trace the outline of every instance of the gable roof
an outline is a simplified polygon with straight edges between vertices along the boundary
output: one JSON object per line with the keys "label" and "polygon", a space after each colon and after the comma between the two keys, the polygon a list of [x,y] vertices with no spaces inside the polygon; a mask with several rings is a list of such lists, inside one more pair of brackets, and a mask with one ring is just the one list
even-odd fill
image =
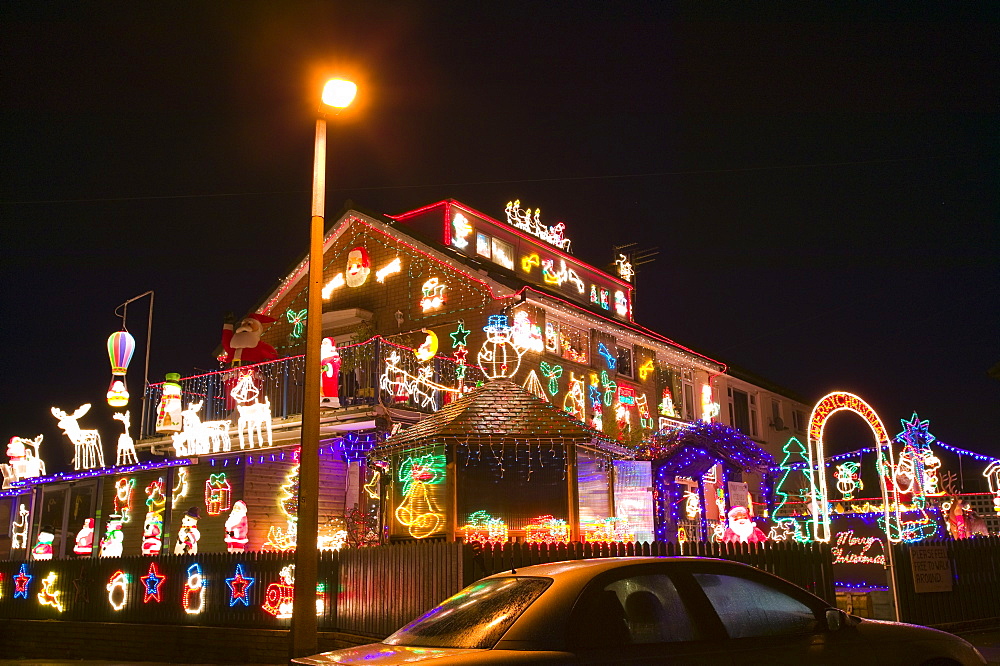
{"label": "gable roof", "polygon": [[624,454],[627,450],[620,445],[607,439],[602,433],[573,418],[570,414],[541,399],[509,380],[493,380],[451,403],[409,428],[394,435],[373,450],[374,454],[391,452],[410,446],[430,443],[444,439],[463,440],[492,437],[542,440],[559,439],[582,443],[594,442],[599,447],[610,452]]}

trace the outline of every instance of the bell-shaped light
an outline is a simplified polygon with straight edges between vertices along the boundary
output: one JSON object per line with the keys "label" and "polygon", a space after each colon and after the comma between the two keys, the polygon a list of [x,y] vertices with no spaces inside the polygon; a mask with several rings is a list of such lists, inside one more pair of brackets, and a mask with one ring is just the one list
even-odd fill
{"label": "bell-shaped light", "polygon": [[112,334],[108,340],[108,351],[113,375],[125,375],[133,354],[135,347],[135,341],[132,335],[125,331],[119,331]]}

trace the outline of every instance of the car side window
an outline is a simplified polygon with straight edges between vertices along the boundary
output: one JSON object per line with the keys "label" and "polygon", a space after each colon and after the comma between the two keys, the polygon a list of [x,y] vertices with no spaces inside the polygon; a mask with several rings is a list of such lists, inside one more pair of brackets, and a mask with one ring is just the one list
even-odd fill
{"label": "car side window", "polygon": [[738,576],[708,573],[694,573],[693,576],[704,592],[717,613],[730,637],[737,638],[800,634],[813,631],[819,626],[814,611],[804,603],[762,582]]}
{"label": "car side window", "polygon": [[702,639],[671,579],[662,573],[633,576],[612,581],[590,596],[589,601],[582,606],[577,627],[588,627],[577,631],[578,642],[585,647],[604,647],[619,645],[690,641]]}

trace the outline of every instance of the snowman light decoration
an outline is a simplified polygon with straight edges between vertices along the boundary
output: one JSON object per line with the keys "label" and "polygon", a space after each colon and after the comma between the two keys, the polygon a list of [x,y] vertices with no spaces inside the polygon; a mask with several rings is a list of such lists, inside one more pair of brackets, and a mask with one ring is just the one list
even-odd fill
{"label": "snowman light decoration", "polygon": [[48,525],[44,525],[41,529],[38,535],[37,542],[32,551],[33,560],[51,560],[53,556],[53,542],[55,537],[53,528]]}
{"label": "snowman light decoration", "polygon": [[174,555],[189,554],[197,554],[198,550],[198,542],[200,539],[200,532],[197,527],[198,521],[200,517],[197,507],[191,507],[186,512],[182,518],[182,523],[177,535],[177,541],[174,548]]}
{"label": "snowman light decoration", "polygon": [[513,377],[519,369],[521,358],[525,354],[525,349],[519,347],[513,343],[513,329],[508,324],[508,318],[504,315],[490,315],[487,326],[482,329],[487,333],[487,338],[477,354],[477,360],[485,375],[490,379],[503,379]]}

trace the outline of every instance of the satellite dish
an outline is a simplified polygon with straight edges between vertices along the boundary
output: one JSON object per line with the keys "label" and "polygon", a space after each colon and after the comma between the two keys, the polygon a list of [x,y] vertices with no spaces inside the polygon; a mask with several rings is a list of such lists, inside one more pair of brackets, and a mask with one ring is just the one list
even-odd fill
{"label": "satellite dish", "polygon": [[777,431],[783,431],[788,429],[784,424],[783,420],[779,417],[774,417],[772,420],[770,425]]}

